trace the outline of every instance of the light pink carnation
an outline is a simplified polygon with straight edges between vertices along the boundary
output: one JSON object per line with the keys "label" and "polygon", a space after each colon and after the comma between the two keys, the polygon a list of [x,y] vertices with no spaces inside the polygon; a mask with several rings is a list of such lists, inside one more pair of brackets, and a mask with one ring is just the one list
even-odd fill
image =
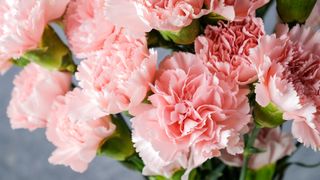
{"label": "light pink carnation", "polygon": [[229,20],[236,20],[236,21],[245,19],[246,17],[251,15],[255,15],[255,11],[269,2],[271,0],[205,0],[205,3],[207,7],[212,6],[213,12],[218,14],[228,19]]}
{"label": "light pink carnation", "polygon": [[7,112],[10,119],[11,124],[12,128],[26,128],[30,130],[33,130],[37,128],[45,127],[47,122],[47,118],[50,111],[51,106],[53,102],[57,96],[62,95],[69,91],[71,84],[71,74],[67,73],[57,72],[51,72],[45,69],[43,69],[39,66],[34,64],[30,64],[21,71],[19,75],[17,75],[14,81],[15,86],[12,93],[12,98],[9,105]]}
{"label": "light pink carnation", "polygon": [[164,30],[177,31],[184,27],[190,25],[193,19],[196,19],[209,12],[210,11],[202,8],[204,4],[204,0],[106,0],[106,14],[109,19],[118,26],[125,27],[131,30],[131,31],[141,33],[150,31],[151,29]]}
{"label": "light pink carnation", "polygon": [[241,85],[250,83],[256,80],[256,72],[249,58],[249,53],[250,49],[256,47],[258,43],[259,38],[265,34],[262,20],[259,18],[248,17],[248,18],[242,21],[237,21],[226,24],[219,22],[218,26],[212,26],[208,25],[205,30],[205,35],[197,38],[195,42],[195,49],[196,53],[199,57],[212,73],[219,72],[223,72],[224,74],[233,78]]}
{"label": "light pink carnation", "polygon": [[320,149],[320,63],[320,32],[314,32],[311,28],[304,26],[300,27],[296,26],[289,32],[289,28],[283,25],[279,29],[279,34],[277,38],[276,35],[266,36],[260,40],[260,44],[252,52],[252,59],[258,72],[259,82],[256,86],[256,101],[262,106],[266,106],[271,102],[284,112],[283,118],[287,120],[293,120],[292,131],[293,135],[301,142],[308,146],[310,146],[314,149]]}
{"label": "light pink carnation", "polygon": [[41,38],[44,29],[47,23],[50,21],[60,17],[64,12],[69,0],[20,0],[18,1],[14,0],[5,0],[0,2],[0,9],[1,13],[0,20],[0,72],[3,73],[8,69],[10,63],[9,59],[19,57],[28,50],[36,48]]}
{"label": "light pink carnation", "polygon": [[[279,160],[284,157],[292,154],[295,149],[294,139],[291,135],[287,133],[281,132],[280,128],[266,129],[261,130],[257,138],[254,143],[254,147],[259,149],[263,151],[263,152],[255,154],[250,157],[249,164],[249,168],[257,170],[261,168],[266,165],[275,163]],[[233,156],[227,153],[223,153],[220,159],[228,165],[233,166],[241,167],[243,162],[243,154],[239,155]]]}
{"label": "light pink carnation", "polygon": [[104,0],[72,0],[69,5],[65,18],[65,28],[68,39],[72,49],[80,58],[84,54],[103,49],[104,47],[112,45],[112,44],[117,37],[120,32],[121,32],[121,28],[117,28],[110,22],[106,18],[104,14]]}
{"label": "light pink carnation", "polygon": [[192,54],[181,53],[177,53],[162,62],[156,80],[155,85],[151,88],[154,94],[149,97],[151,104],[143,104],[131,112],[131,113],[137,116],[132,119],[133,127],[133,141],[137,150],[146,165],[142,173],[146,175],[162,175],[169,177],[177,170],[182,168],[187,169],[184,180],[190,171],[212,157],[220,156],[220,150],[225,149],[232,154],[242,153],[243,149],[243,144],[240,140],[239,132],[246,126],[250,119],[250,115],[248,114],[250,110],[247,97],[248,91],[245,89],[240,89],[238,85],[233,81],[228,80],[217,74],[211,75],[196,56]]}
{"label": "light pink carnation", "polygon": [[69,111],[72,110],[69,103],[76,98],[81,98],[81,90],[75,89],[71,92],[70,92],[63,97],[62,96],[58,97],[53,106],[52,111],[50,115],[46,133],[48,140],[54,144],[57,148],[49,159],[49,162],[53,164],[59,164],[69,166],[75,171],[79,172],[83,172],[87,169],[88,165],[95,157],[100,144],[103,140],[113,134],[115,129],[115,125],[111,123],[111,119],[108,115],[99,119],[88,121],[72,121],[68,116]]}
{"label": "light pink carnation", "polygon": [[317,1],[317,2],[314,7],[310,15],[306,21],[306,23],[305,24],[311,27],[313,27],[317,29],[320,29],[320,1]]}
{"label": "light pink carnation", "polygon": [[118,37],[117,41],[111,47],[95,53],[95,55],[81,62],[76,75],[77,79],[80,81],[80,85],[84,90],[85,93],[92,98],[91,103],[99,108],[107,114],[113,114],[128,110],[143,101],[149,89],[149,83],[152,83],[154,77],[156,65],[156,52],[148,50],[145,38],[137,39],[129,38],[131,37],[123,35]]}

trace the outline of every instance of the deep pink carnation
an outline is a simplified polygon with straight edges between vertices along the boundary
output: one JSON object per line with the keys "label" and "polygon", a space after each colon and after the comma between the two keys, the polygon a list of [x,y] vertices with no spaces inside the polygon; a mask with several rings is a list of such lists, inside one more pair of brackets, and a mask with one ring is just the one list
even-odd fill
{"label": "deep pink carnation", "polygon": [[287,26],[282,25],[279,29],[277,38],[276,35],[266,36],[260,40],[260,44],[252,52],[251,58],[256,67],[258,73],[259,81],[256,86],[256,101],[262,106],[266,106],[271,102],[284,112],[283,118],[287,120],[293,120],[292,131],[293,135],[301,142],[308,146],[310,146],[314,149],[320,149],[320,63],[320,32],[314,32],[311,28],[304,26],[300,27],[296,25],[290,32]]}
{"label": "deep pink carnation", "polygon": [[69,0],[17,0],[19,1],[11,0],[1,1],[0,6],[0,10],[1,14],[0,19],[0,73],[4,73],[10,66],[10,62],[9,59],[13,58],[17,58],[27,51],[33,49],[37,47],[40,40],[45,27],[49,21],[59,18],[64,12]]}
{"label": "deep pink carnation", "polygon": [[111,123],[111,119],[108,115],[99,119],[93,119],[90,121],[73,121],[67,116],[73,108],[69,106],[75,98],[81,98],[81,90],[77,89],[72,90],[74,91],[68,93],[65,97],[58,97],[54,104],[50,115],[46,133],[48,140],[56,146],[56,150],[52,154],[48,161],[53,164],[70,166],[73,170],[79,172],[83,172],[87,169],[88,165],[94,158],[96,154],[101,142],[106,138],[113,134],[115,129],[115,125]]}
{"label": "deep pink carnation", "polygon": [[256,47],[258,43],[259,38],[265,34],[262,20],[259,18],[248,17],[248,18],[242,21],[237,21],[225,24],[223,22],[219,22],[218,26],[210,26],[209,24],[205,30],[205,35],[197,38],[195,42],[195,49],[196,53],[199,57],[212,73],[219,72],[223,72],[224,74],[233,78],[241,85],[250,83],[256,80],[256,72],[248,56],[250,49]]}
{"label": "deep pink carnation", "polygon": [[110,47],[117,37],[120,32],[121,34],[121,28],[117,28],[110,22],[106,18],[104,14],[104,0],[72,0],[69,5],[66,14],[64,22],[66,27],[66,33],[73,52],[75,52],[78,57],[84,56],[89,53],[96,51],[101,50],[106,47]]}
{"label": "deep pink carnation", "polygon": [[142,102],[146,95],[149,88],[149,83],[152,83],[154,77],[156,65],[156,54],[153,50],[149,51],[147,47],[146,40],[145,38],[135,39],[125,35],[123,35],[118,37],[117,41],[110,47],[97,52],[92,56],[86,60],[82,61],[78,68],[78,72],[75,77],[80,81],[79,85],[81,86],[86,94],[91,97],[91,104],[98,107],[99,109],[107,114],[113,114],[128,110]]}
{"label": "deep pink carnation", "polygon": [[132,119],[133,127],[133,141],[137,150],[146,165],[142,173],[146,175],[161,175],[169,177],[177,170],[183,168],[188,170],[184,176],[184,180],[190,171],[204,162],[208,159],[216,156],[220,156],[220,150],[225,149],[232,154],[242,153],[243,149],[243,145],[240,139],[239,132],[246,126],[250,119],[249,111],[250,111],[247,96],[248,90],[242,89],[233,81],[227,79],[219,74],[211,75],[199,59],[194,54],[180,53],[176,53],[171,57],[169,57],[162,62],[157,76],[155,84],[152,88],[153,95],[149,97],[151,104],[143,104],[131,112],[137,116]]}
{"label": "deep pink carnation", "polygon": [[[278,128],[268,129],[262,129],[259,134],[254,143],[254,147],[263,151],[257,154],[253,154],[250,158],[248,166],[251,169],[257,170],[267,165],[275,163],[283,157],[291,155],[295,151],[295,146],[293,137],[289,134],[281,131],[279,127]],[[223,153],[220,159],[225,163],[231,166],[235,166],[240,167],[243,165],[243,154],[239,155],[233,156],[227,153]]]}
{"label": "deep pink carnation", "polygon": [[46,126],[48,116],[51,107],[53,103],[57,96],[63,95],[68,92],[71,86],[71,74],[53,71],[53,72],[44,69],[39,66],[34,64],[31,64],[26,67],[15,77],[14,84],[14,88],[12,94],[12,98],[8,107],[7,113],[10,119],[11,124],[12,128],[25,128],[31,130],[33,130],[37,128],[41,128]]}

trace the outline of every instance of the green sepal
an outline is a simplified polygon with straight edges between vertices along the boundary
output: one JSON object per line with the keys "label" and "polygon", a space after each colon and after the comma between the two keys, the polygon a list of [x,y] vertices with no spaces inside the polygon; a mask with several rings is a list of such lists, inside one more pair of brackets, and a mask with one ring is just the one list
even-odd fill
{"label": "green sepal", "polygon": [[283,116],[283,112],[277,108],[277,106],[272,103],[270,103],[265,107],[260,106],[258,103],[255,103],[254,108],[254,119],[257,125],[264,128],[274,128],[284,123]]}
{"label": "green sepal", "polygon": [[73,61],[71,53],[67,46],[64,44],[55,32],[50,26],[47,26],[44,31],[42,38],[39,44],[37,49],[35,49],[28,51],[22,55],[23,56],[19,59],[24,59],[37,64],[41,66],[50,70],[54,70],[67,71],[74,73],[76,70],[76,66]]}
{"label": "green sepal", "polygon": [[192,23],[188,26],[181,29],[181,30],[176,32],[172,31],[159,31],[163,38],[167,41],[172,41],[177,44],[183,45],[187,45],[192,44],[197,37],[200,33],[200,23],[198,19],[196,19],[192,21]]}
{"label": "green sepal", "polygon": [[29,60],[23,57],[21,57],[17,59],[11,59],[11,62],[15,65],[20,67],[24,67],[28,65],[30,62]]}
{"label": "green sepal", "polygon": [[202,21],[208,24],[213,25],[217,25],[219,21],[227,21],[229,20],[224,17],[216,13],[213,13],[213,12],[209,14],[203,17],[202,16]]}
{"label": "green sepal", "polygon": [[280,17],[285,23],[304,23],[309,16],[317,0],[277,0],[277,10]]}
{"label": "green sepal", "polygon": [[112,116],[112,120],[113,124],[115,124],[116,128],[115,132],[109,137],[106,139],[104,141],[98,150],[97,154],[100,155],[104,155],[112,158],[119,161],[124,161],[128,159],[130,157],[135,154],[135,150],[133,146],[133,144],[131,140],[131,133],[125,121],[119,118]]}

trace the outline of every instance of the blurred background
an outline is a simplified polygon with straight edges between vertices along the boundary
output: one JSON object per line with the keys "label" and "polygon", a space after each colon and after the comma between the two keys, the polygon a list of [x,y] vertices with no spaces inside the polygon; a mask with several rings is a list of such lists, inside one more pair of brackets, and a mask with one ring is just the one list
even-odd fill
{"label": "blurred background", "polygon": [[[9,123],[6,113],[6,108],[10,99],[12,87],[13,89],[12,81],[15,75],[19,72],[20,68],[13,68],[3,76],[0,76],[0,180],[32,180],[36,179],[49,180],[68,180],[72,179],[77,180],[86,180],[90,179],[97,180],[119,180],[123,179],[138,180],[142,180],[143,178],[138,172],[130,171],[115,161],[105,157],[96,157],[94,161],[90,164],[88,169],[85,173],[81,174],[74,172],[69,168],[62,166],[56,166],[49,164],[47,160],[54,148],[46,139],[44,132],[44,130],[37,130],[31,133],[26,130],[12,130]],[[309,169],[295,166],[291,166],[288,170],[285,176],[285,180],[318,180],[320,176],[320,167]],[[302,148],[291,158],[291,161],[297,161],[311,164],[320,162],[320,152],[317,153],[310,149]],[[267,15],[265,21],[266,32],[270,33],[273,31],[275,23],[277,20],[275,6],[273,5]],[[159,59],[161,59],[169,52],[164,50],[159,50]]]}

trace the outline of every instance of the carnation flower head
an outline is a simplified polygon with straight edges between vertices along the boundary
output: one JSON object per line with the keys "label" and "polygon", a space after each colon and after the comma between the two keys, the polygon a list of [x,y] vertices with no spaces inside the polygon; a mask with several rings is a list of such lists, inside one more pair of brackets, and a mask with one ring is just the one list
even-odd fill
{"label": "carnation flower head", "polygon": [[122,32],[121,28],[118,28],[109,21],[106,18],[104,10],[104,0],[72,0],[69,5],[66,14],[64,21],[66,33],[73,52],[79,57],[85,56],[93,52],[101,50],[105,47],[110,46],[114,42],[118,35],[118,34]]}
{"label": "carnation flower head", "polygon": [[203,15],[209,13],[210,11],[206,9],[202,9],[204,5],[204,0],[106,0],[106,14],[109,19],[114,23],[119,26],[128,28],[129,30],[138,34],[148,32],[152,29],[171,31],[178,31],[184,27],[190,25],[193,19],[197,19]]}
{"label": "carnation flower head", "polygon": [[176,171],[182,168],[187,170],[184,176],[185,180],[190,171],[212,157],[220,156],[220,150],[225,149],[232,154],[242,153],[243,149],[243,144],[240,139],[240,131],[244,128],[250,120],[248,99],[247,98],[248,90],[239,88],[238,84],[222,75],[211,75],[203,64],[195,55],[186,53],[175,53],[172,57],[168,57],[161,63],[160,68],[157,74],[155,83],[152,87],[153,95],[149,96],[149,100],[152,104],[143,104],[130,112],[137,117],[132,118],[133,130],[133,141],[137,150],[146,165],[142,173],[146,175],[162,175],[169,177]]}
{"label": "carnation flower head", "polygon": [[14,82],[14,88],[12,94],[12,98],[9,104],[7,112],[9,117],[12,128],[25,128],[30,130],[34,130],[37,128],[41,128],[46,126],[47,121],[47,117],[50,111],[52,104],[57,96],[63,95],[69,91],[71,84],[71,74],[67,73],[46,70],[35,64],[29,64],[15,77]]}
{"label": "carnation flower head", "polygon": [[255,11],[269,2],[271,0],[205,0],[205,4],[209,7],[212,6],[213,12],[218,14],[224,17],[229,20],[234,21],[241,21],[247,17],[248,16],[255,15]]}
{"label": "carnation flower head", "polygon": [[228,23],[219,22],[218,26],[214,26],[208,25],[205,30],[205,35],[197,38],[195,42],[195,49],[196,53],[199,57],[212,73],[219,72],[223,72],[225,75],[230,76],[235,79],[238,83],[242,85],[251,83],[256,80],[256,72],[249,58],[249,53],[250,49],[256,47],[258,44],[258,40],[265,34],[262,20],[259,18],[249,17],[242,21],[236,21]]}
{"label": "carnation flower head", "polygon": [[42,34],[47,23],[62,16],[67,5],[70,0],[54,0],[50,1],[46,0],[33,0],[21,1],[9,0],[5,0],[0,2],[0,10],[2,14],[0,18],[0,72],[3,73],[9,68],[11,63],[8,59],[14,58],[18,58],[24,53],[29,50],[36,48],[41,39]]}
{"label": "carnation flower head", "polygon": [[[253,146],[263,151],[256,154],[251,155],[249,160],[248,167],[251,169],[257,170],[267,165],[276,163],[279,160],[286,156],[290,155],[294,152],[295,148],[294,140],[292,136],[288,133],[282,132],[279,127],[275,128],[265,128],[260,131],[255,141]],[[241,167],[243,164],[243,155],[239,154],[234,156],[227,153],[223,152],[220,158],[225,164],[232,166]]]}
{"label": "carnation flower head", "polygon": [[314,149],[320,149],[320,98],[319,94],[320,90],[320,32],[313,31],[311,28],[304,26],[294,26],[290,32],[287,26],[281,25],[278,31],[278,36],[272,35],[267,35],[260,40],[259,45],[250,53],[258,73],[259,82],[256,86],[256,101],[263,107],[271,103],[277,106],[280,110],[284,112],[283,118],[287,120],[293,120],[292,131],[293,135],[301,142],[308,146],[310,146]]}
{"label": "carnation flower head", "polygon": [[97,119],[93,119],[89,121],[72,121],[68,115],[72,109],[70,105],[74,99],[82,98],[82,93],[80,89],[77,88],[65,95],[57,98],[53,105],[52,110],[49,117],[49,121],[47,127],[46,133],[48,140],[56,146],[56,150],[54,151],[48,161],[53,164],[60,165],[70,166],[74,171],[80,172],[84,172],[87,168],[89,163],[93,160],[102,141],[106,138],[112,135],[115,130],[115,125],[111,123],[111,118],[107,116]]}
{"label": "carnation flower head", "polygon": [[97,52],[92,56],[82,62],[78,68],[78,72],[75,77],[80,81],[79,84],[88,96],[92,97],[92,105],[98,107],[99,109],[107,114],[113,114],[128,110],[143,101],[149,89],[149,83],[152,83],[154,77],[156,65],[156,53],[152,50],[148,50],[145,38],[140,38],[138,39],[132,38],[126,35],[123,35],[118,37],[116,42],[110,47]]}

